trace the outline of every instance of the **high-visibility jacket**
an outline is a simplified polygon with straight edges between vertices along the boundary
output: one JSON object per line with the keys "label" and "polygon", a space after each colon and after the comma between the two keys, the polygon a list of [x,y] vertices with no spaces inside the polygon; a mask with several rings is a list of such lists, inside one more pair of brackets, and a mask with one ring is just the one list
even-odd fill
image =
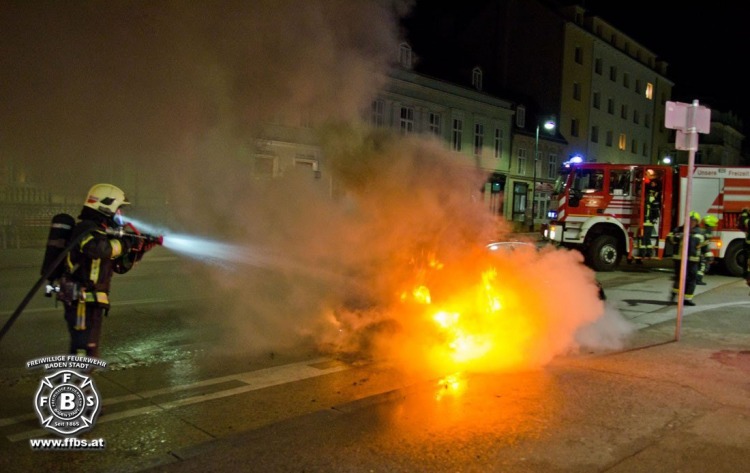
{"label": "high-visibility jacket", "polygon": [[[703,244],[706,238],[702,231],[695,226],[690,232],[687,255],[690,262],[700,262]],[[677,227],[669,233],[667,237],[675,249],[672,257],[677,260],[681,260],[684,241],[683,227]]]}

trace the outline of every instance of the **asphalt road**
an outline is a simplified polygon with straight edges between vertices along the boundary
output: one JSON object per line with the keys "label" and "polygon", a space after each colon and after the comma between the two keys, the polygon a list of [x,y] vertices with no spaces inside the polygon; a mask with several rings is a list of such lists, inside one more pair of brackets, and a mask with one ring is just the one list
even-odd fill
{"label": "asphalt road", "polygon": [[[227,334],[205,323],[206,308],[196,296],[196,287],[186,287],[179,276],[187,269],[165,252],[120,284],[121,306],[107,321],[108,369],[92,374],[105,407],[94,428],[80,438],[104,438],[106,451],[31,451],[30,438],[53,438],[40,425],[32,406],[43,372],[24,368],[28,359],[64,350],[66,339],[60,313],[41,295],[0,343],[0,429],[1,471],[180,471],[466,471],[557,472],[750,471],[750,297],[743,281],[713,274],[698,291],[695,307],[684,307],[677,325],[678,308],[666,302],[671,280],[663,265],[634,266],[596,275],[607,292],[607,310],[622,317],[633,331],[617,351],[584,347],[557,358],[542,369],[500,373],[468,374],[457,382],[404,375],[386,360],[358,360],[324,356],[303,344],[291,349],[246,353],[217,351],[215,344]],[[7,264],[0,268],[0,314],[5,320],[34,277],[36,268]]]}

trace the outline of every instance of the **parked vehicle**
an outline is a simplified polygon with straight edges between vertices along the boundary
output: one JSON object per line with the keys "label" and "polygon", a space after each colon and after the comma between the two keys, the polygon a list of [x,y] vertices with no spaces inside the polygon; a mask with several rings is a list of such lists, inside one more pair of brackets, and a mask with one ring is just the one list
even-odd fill
{"label": "parked vehicle", "polygon": [[[624,257],[631,263],[636,260],[669,257],[674,250],[667,243],[667,236],[672,229],[683,224],[688,169],[686,165],[671,166],[568,162],[563,165],[555,185],[548,214],[548,223],[542,226],[543,238],[552,243],[580,250],[589,266],[598,271],[613,271]],[[750,206],[750,167],[731,167],[696,165],[693,170],[691,208],[702,216],[711,215],[717,217],[718,223],[711,238],[710,248],[716,263],[721,263],[728,273],[741,277],[746,257],[743,248],[744,233],[738,228],[737,218],[742,209]],[[649,196],[657,196],[656,208],[648,219]],[[644,236],[652,229],[653,239]]]}

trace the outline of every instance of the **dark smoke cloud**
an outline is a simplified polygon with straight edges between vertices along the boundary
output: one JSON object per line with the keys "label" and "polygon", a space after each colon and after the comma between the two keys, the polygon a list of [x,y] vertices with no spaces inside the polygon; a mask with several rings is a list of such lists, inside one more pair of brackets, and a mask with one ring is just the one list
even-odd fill
{"label": "dark smoke cloud", "polygon": [[247,159],[258,125],[272,118],[293,116],[306,109],[313,118],[347,120],[357,117],[383,82],[383,75],[396,52],[396,14],[405,8],[402,2],[327,0],[267,0],[194,2],[162,1],[3,1],[0,7],[0,29],[3,33],[0,58],[0,119],[2,123],[0,150],[6,173],[63,192],[83,194],[94,181],[128,179],[133,169],[141,171],[142,182],[125,182],[131,192],[147,193],[158,183],[158,192],[175,191],[179,199],[194,194],[162,188],[166,179],[178,175],[191,191],[208,177],[218,180],[232,174],[238,160]]}
{"label": "dark smoke cloud", "polygon": [[[400,291],[423,278],[425,261],[436,254],[447,268],[458,268],[435,280],[437,293],[459,287],[484,267],[483,244],[507,234],[506,224],[489,216],[479,191],[486,175],[454,165],[457,160],[436,140],[402,137],[358,123],[381,86],[398,49],[398,17],[408,11],[408,2],[349,0],[257,0],[200,2],[92,1],[1,1],[0,78],[0,178],[29,182],[80,199],[93,182],[114,182],[135,198],[132,213],[155,203],[169,210],[169,223],[176,230],[231,243],[256,254],[239,253],[232,264],[213,266],[200,261],[187,268],[213,304],[205,312],[206,322],[226,328],[226,350],[276,350],[306,342],[322,348],[371,351],[400,330],[409,329],[410,322],[396,311]],[[575,328],[593,321],[604,308],[596,296],[592,273],[568,252],[551,252],[508,263],[505,286],[535,301],[534,318],[549,322],[538,350],[526,347],[529,358],[541,364],[572,345]],[[265,181],[253,179],[251,159],[266,123],[299,119],[304,114],[316,125],[312,130],[324,153],[320,179],[286,169],[281,178]],[[536,288],[551,284],[553,274],[568,285],[541,299]]]}

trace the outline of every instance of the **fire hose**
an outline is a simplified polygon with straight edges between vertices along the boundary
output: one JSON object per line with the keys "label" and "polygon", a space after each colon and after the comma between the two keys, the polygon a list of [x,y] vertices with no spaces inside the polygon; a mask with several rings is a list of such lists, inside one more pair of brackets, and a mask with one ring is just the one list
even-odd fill
{"label": "fire hose", "polygon": [[[0,342],[15,321],[21,314],[36,293],[53,274],[71,250],[93,231],[96,226],[93,222],[88,222],[89,226],[85,227],[76,237],[72,239],[54,260],[48,264],[41,276],[26,295],[22,301],[0,330]],[[139,233],[131,226],[134,231],[126,231],[124,227],[112,228],[107,228],[107,234],[119,238],[136,238],[148,243],[163,244],[163,237]],[[48,295],[53,292],[48,289]]]}

